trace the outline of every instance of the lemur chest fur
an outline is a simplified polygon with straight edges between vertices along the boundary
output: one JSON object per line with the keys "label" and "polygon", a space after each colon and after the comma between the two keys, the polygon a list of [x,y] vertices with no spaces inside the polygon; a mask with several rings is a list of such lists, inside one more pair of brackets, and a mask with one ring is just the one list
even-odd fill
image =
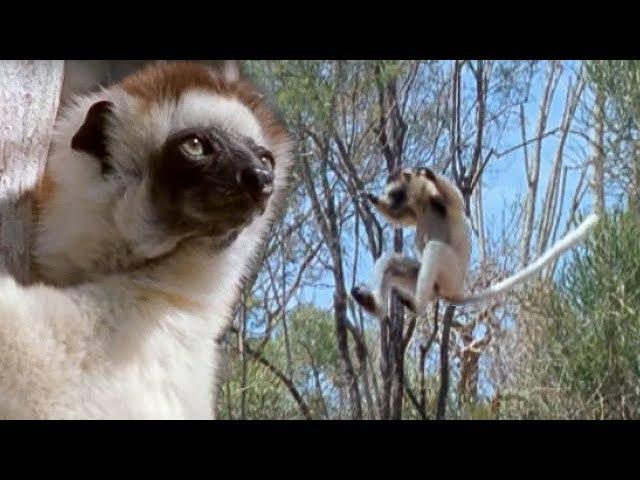
{"label": "lemur chest fur", "polygon": [[423,209],[423,214],[417,218],[415,245],[415,249],[419,254],[423,251],[425,246],[429,241],[436,240],[450,245],[452,238],[451,223],[448,218],[451,213],[441,207],[439,203],[433,203],[427,199]]}

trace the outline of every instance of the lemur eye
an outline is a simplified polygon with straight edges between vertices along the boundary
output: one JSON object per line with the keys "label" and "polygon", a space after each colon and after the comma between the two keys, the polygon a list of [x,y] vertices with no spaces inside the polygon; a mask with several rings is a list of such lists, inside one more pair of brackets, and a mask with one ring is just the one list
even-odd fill
{"label": "lemur eye", "polygon": [[269,151],[265,149],[261,149],[259,153],[259,156],[260,160],[264,165],[269,167],[269,168],[273,169],[275,164],[275,160],[273,154]]}
{"label": "lemur eye", "polygon": [[196,136],[192,136],[183,141],[180,145],[180,147],[184,152],[190,156],[195,157],[203,157],[206,153],[205,146],[202,140]]}

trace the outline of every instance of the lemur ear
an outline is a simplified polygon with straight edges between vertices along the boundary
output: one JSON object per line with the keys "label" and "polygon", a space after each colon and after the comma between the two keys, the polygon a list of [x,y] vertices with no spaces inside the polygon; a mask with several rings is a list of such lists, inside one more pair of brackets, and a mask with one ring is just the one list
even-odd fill
{"label": "lemur ear", "polygon": [[113,103],[108,101],[99,101],[91,106],[87,113],[83,124],[71,139],[71,148],[78,151],[82,151],[90,154],[100,159],[104,159],[107,154],[106,129],[106,122],[113,109]]}
{"label": "lemur ear", "polygon": [[238,61],[230,60],[226,60],[228,61],[224,61],[222,69],[223,77],[227,82],[232,83],[239,81],[240,77],[240,66]]}

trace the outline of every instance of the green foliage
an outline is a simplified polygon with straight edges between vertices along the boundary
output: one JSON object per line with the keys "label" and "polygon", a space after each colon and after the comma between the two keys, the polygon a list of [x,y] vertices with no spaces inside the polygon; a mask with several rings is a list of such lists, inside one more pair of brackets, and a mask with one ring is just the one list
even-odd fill
{"label": "green foliage", "polygon": [[[640,226],[634,216],[627,213],[613,215],[605,220],[585,246],[576,250],[572,260],[568,263],[557,289],[549,295],[536,299],[540,315],[536,316],[540,327],[534,341],[535,357],[527,369],[533,393],[519,396],[521,401],[516,411],[511,411],[512,415],[529,417],[588,418],[640,418],[640,241]],[[523,379],[527,376],[524,371],[519,371]]]}
{"label": "green foliage", "polygon": [[596,87],[605,93],[613,103],[622,122],[633,121],[636,126],[640,126],[640,61],[634,60],[606,60],[602,61],[592,61],[586,62],[587,70],[589,76]]}
{"label": "green foliage", "polygon": [[[300,414],[295,404],[290,398],[286,388],[276,377],[263,366],[249,359],[247,365],[245,392],[245,419],[292,419],[299,418]],[[218,417],[222,419],[242,419],[241,405],[242,385],[242,362],[235,356],[232,363],[232,375],[227,385],[223,385],[219,395],[218,410]]]}
{"label": "green foliage", "polygon": [[[377,101],[374,87],[377,82],[384,84],[407,71],[408,61],[377,61],[373,62],[353,61],[320,61],[304,60],[271,62],[251,61],[244,64],[248,74],[262,82],[273,97],[288,123],[293,126],[312,125],[318,130],[338,128],[334,117],[339,102],[356,100],[358,111],[353,113],[367,114],[375,112],[368,103],[371,99]],[[300,135],[305,132],[295,132]]]}
{"label": "green foliage", "polygon": [[595,91],[603,101],[606,130],[604,137],[605,170],[615,184],[621,186],[630,209],[640,212],[640,136],[640,61],[607,60],[586,62],[588,74]]}
{"label": "green foliage", "polygon": [[481,420],[495,420],[496,416],[490,403],[486,401],[480,401],[476,402],[470,401],[462,402],[462,403],[452,410],[452,414],[455,415],[455,419],[462,420],[462,419]]}
{"label": "green foliage", "polygon": [[403,71],[406,67],[406,62],[391,60],[382,60],[380,61],[372,62],[374,67],[375,65],[379,69],[375,79],[382,84],[386,84],[390,81],[401,76],[403,73]]}
{"label": "green foliage", "polygon": [[307,362],[313,361],[322,366],[323,369],[330,370],[338,367],[339,362],[335,342],[333,319],[331,312],[320,310],[310,305],[303,305],[293,312],[290,321],[292,353],[302,358],[307,357]]}
{"label": "green foliage", "polygon": [[[340,371],[332,317],[330,313],[311,306],[303,305],[291,312],[287,320],[291,350],[293,381],[296,387],[305,400],[314,418],[324,418],[332,414],[327,403],[334,389],[339,386],[335,373]],[[302,419],[301,412],[286,386],[273,373],[247,355],[246,363],[245,404],[245,419]],[[220,418],[242,418],[242,361],[238,355],[230,361],[231,370],[228,384],[222,385],[219,396],[218,409]],[[285,340],[283,328],[279,327],[272,334],[272,338],[265,346],[262,356],[289,377]],[[259,341],[250,341],[251,348],[257,348]]]}
{"label": "green foliage", "polygon": [[306,122],[314,122],[318,124],[323,124],[327,122],[334,91],[342,86],[331,66],[331,62],[303,60],[299,61],[263,62],[246,62],[245,66],[250,75],[261,79],[266,84],[288,123]]}
{"label": "green foliage", "polygon": [[[516,322],[504,322],[504,338],[518,328],[519,344],[508,347],[497,334],[486,357],[504,355],[500,368],[484,380],[499,388],[500,396],[460,402],[456,390],[456,365],[453,361],[447,412],[448,418],[555,418],[640,418],[640,338],[638,316],[640,281],[640,229],[632,214],[618,214],[605,221],[590,241],[576,249],[559,280],[550,291],[531,288],[529,302],[535,311],[522,313]],[[299,145],[297,152],[308,161],[317,190],[345,205],[339,212],[344,271],[352,271],[353,206],[346,199],[350,173],[343,155],[368,187],[377,187],[386,166],[380,152],[380,107],[392,97],[392,78],[403,102],[403,118],[408,126],[403,153],[404,165],[437,164],[449,155],[450,95],[451,62],[361,61],[245,61],[243,69],[259,82],[277,105]],[[286,346],[282,319],[260,354],[293,381],[315,418],[349,418],[349,391],[336,344],[335,323],[332,311],[299,304],[286,312],[290,349]],[[638,184],[638,127],[640,119],[640,61],[597,61],[584,63],[594,90],[604,95],[604,151],[605,189],[608,201],[613,195],[613,180],[618,178],[626,193]],[[286,384],[265,367],[248,356],[243,361],[237,353],[231,360],[231,372],[219,395],[220,418],[303,418]],[[486,122],[482,148],[501,145],[502,134],[514,128],[519,136],[517,109],[523,102],[533,102],[530,81],[546,64],[542,62],[484,62],[484,74],[492,79],[486,86]],[[364,414],[369,415],[369,403],[365,395],[365,379],[374,396],[382,390],[379,334],[374,321],[364,326],[372,378],[366,380],[350,340],[353,363],[359,377]],[[464,62],[461,98],[461,138],[475,138],[476,72],[482,63]],[[267,316],[261,299],[270,294],[268,286],[254,294],[249,317],[249,344],[257,349]],[[425,370],[425,411],[433,418],[439,384],[437,344]],[[417,352],[408,350],[404,372],[413,395],[420,401],[420,371]],[[297,202],[282,223],[283,227],[309,207],[307,188],[296,176]],[[309,286],[331,269],[325,247],[314,261],[315,270],[306,279]],[[297,231],[302,247],[318,239],[317,225],[304,219]],[[299,261],[293,244],[285,246],[287,266],[296,274]],[[420,419],[420,414],[405,395],[402,418]],[[323,192],[322,175],[326,173],[330,191]],[[424,340],[429,332],[416,332],[413,338]],[[592,105],[584,104],[586,115],[594,115]],[[465,147],[462,154],[470,156],[473,150]],[[276,260],[273,271],[281,271]],[[590,126],[583,133],[591,137]]]}

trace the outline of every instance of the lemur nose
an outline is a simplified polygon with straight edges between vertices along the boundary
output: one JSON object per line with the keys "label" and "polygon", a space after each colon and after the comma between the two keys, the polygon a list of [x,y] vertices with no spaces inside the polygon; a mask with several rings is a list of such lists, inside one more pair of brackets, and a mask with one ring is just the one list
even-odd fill
{"label": "lemur nose", "polygon": [[258,199],[267,197],[272,193],[273,174],[266,170],[260,168],[248,167],[240,171],[238,175],[238,181],[254,199]]}

